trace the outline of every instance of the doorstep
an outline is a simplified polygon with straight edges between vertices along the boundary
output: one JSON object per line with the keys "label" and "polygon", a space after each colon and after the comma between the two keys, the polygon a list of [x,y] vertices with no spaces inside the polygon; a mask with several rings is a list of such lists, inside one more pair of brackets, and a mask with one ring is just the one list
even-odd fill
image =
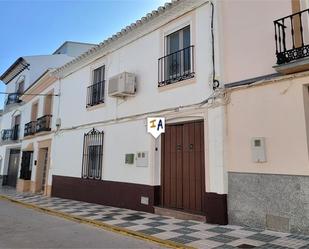
{"label": "doorstep", "polygon": [[192,220],[202,222],[206,222],[206,218],[205,216],[192,213],[190,213],[178,210],[165,208],[156,206],[154,208],[154,213],[160,215],[164,216],[168,216],[173,217],[177,219],[188,220]]}

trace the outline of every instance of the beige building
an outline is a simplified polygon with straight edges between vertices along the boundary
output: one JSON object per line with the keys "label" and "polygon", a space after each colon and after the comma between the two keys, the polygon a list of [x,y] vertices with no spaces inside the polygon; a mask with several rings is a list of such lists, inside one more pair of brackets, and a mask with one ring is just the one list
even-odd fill
{"label": "beige building", "polygon": [[[273,40],[268,39],[261,41],[261,47],[252,46],[257,51],[239,56],[243,63],[243,71],[238,67],[238,63],[227,62],[227,78],[236,80],[236,82],[230,81],[225,85],[225,98],[226,102],[225,117],[225,159],[227,163],[228,179],[228,207],[229,223],[246,225],[256,227],[262,227],[282,231],[309,233],[309,162],[308,158],[309,104],[309,96],[308,23],[308,1],[291,1],[291,13],[280,16],[274,21]],[[246,79],[246,74],[254,64],[258,73],[254,78]],[[256,1],[250,6],[258,9],[263,6]],[[265,57],[265,53],[277,60],[276,64]],[[261,30],[260,38],[267,34],[261,26]],[[235,42],[238,38],[233,37],[231,43]],[[278,5],[278,1],[268,1]],[[246,43],[250,44],[250,39],[246,39]],[[236,5],[231,4],[231,8],[236,8]],[[237,49],[247,49],[241,46]],[[261,69],[265,67],[265,74]],[[242,80],[237,79],[238,74]],[[266,59],[264,62],[259,57]]]}

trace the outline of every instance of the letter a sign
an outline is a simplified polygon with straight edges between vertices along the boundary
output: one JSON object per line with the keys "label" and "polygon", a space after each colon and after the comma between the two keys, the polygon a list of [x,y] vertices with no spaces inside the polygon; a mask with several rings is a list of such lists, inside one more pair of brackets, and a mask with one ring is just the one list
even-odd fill
{"label": "letter a sign", "polygon": [[147,131],[151,134],[156,138],[158,138],[160,134],[165,132],[165,118],[160,117],[157,117],[153,118],[147,118]]}

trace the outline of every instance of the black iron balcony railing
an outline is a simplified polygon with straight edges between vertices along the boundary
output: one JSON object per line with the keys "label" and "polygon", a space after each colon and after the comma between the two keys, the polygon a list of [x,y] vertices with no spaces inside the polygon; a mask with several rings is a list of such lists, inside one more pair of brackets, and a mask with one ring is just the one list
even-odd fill
{"label": "black iron balcony railing", "polygon": [[15,125],[12,129],[6,129],[2,130],[1,135],[2,142],[3,141],[14,141],[18,140],[19,136],[19,125]]}
{"label": "black iron balcony railing", "polygon": [[37,119],[36,124],[36,132],[46,131],[50,131],[51,129],[51,121],[52,115],[45,115]]}
{"label": "black iron balcony railing", "polygon": [[92,85],[87,88],[87,107],[89,107],[103,103],[104,103],[105,84],[105,81],[101,81]]}
{"label": "black iron balcony railing", "polygon": [[274,21],[275,32],[276,52],[277,60],[277,64],[282,64],[290,62],[299,59],[304,58],[309,56],[309,9],[304,10]]}
{"label": "black iron balcony railing", "polygon": [[33,121],[26,123],[24,129],[24,137],[32,135],[34,135],[36,131],[36,121]]}
{"label": "black iron balcony railing", "polygon": [[22,101],[19,99],[20,95],[19,93],[10,93],[10,95],[9,93],[5,102],[5,105],[9,105],[15,103],[19,103]]}
{"label": "black iron balcony railing", "polygon": [[158,87],[171,84],[194,77],[195,72],[194,71],[194,45],[187,47],[178,51],[167,55],[158,59]]}

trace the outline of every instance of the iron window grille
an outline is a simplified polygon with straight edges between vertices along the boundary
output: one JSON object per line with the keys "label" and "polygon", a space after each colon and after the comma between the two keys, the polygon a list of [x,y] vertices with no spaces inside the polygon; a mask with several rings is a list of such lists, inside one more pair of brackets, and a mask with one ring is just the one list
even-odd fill
{"label": "iron window grille", "polygon": [[36,132],[46,131],[50,131],[51,129],[51,121],[52,115],[45,115],[37,119],[36,124]]}
{"label": "iron window grille", "polygon": [[274,21],[275,37],[276,52],[277,60],[277,64],[282,64],[291,62],[291,61],[307,57],[309,56],[309,38],[308,34],[309,30],[308,20],[309,14],[309,9],[306,9],[288,16],[278,19]]}
{"label": "iron window grille", "polygon": [[18,125],[13,125],[15,126],[11,129],[6,129],[2,130],[1,135],[1,139],[4,141],[10,141],[8,140],[14,141],[18,140],[19,136],[19,125],[17,124]]}
{"label": "iron window grille", "polygon": [[194,47],[191,43],[191,29],[189,25],[181,29],[166,36],[165,39],[166,46],[165,44],[166,55],[158,59],[158,86],[160,87],[166,85],[171,84],[194,77]]}
{"label": "iron window grille", "polygon": [[103,103],[104,103],[105,81],[101,81],[88,87],[87,90],[87,107],[89,107]]}
{"label": "iron window grille", "polygon": [[36,131],[36,121],[33,121],[26,123],[24,129],[24,137],[32,135],[34,135]]}
{"label": "iron window grille", "polygon": [[20,95],[19,93],[10,93],[10,95],[9,93],[5,102],[5,104],[6,106],[12,104],[16,103],[20,103],[22,101],[19,99]]}
{"label": "iron window grille", "polygon": [[102,174],[103,149],[104,132],[103,131],[101,132],[93,128],[92,130],[87,133],[84,134],[83,154],[82,167],[82,178],[88,179],[101,180]]}
{"label": "iron window grille", "polygon": [[103,103],[104,103],[105,87],[105,66],[103,66],[98,68],[93,71],[93,83],[87,89],[87,107],[89,107]]}

